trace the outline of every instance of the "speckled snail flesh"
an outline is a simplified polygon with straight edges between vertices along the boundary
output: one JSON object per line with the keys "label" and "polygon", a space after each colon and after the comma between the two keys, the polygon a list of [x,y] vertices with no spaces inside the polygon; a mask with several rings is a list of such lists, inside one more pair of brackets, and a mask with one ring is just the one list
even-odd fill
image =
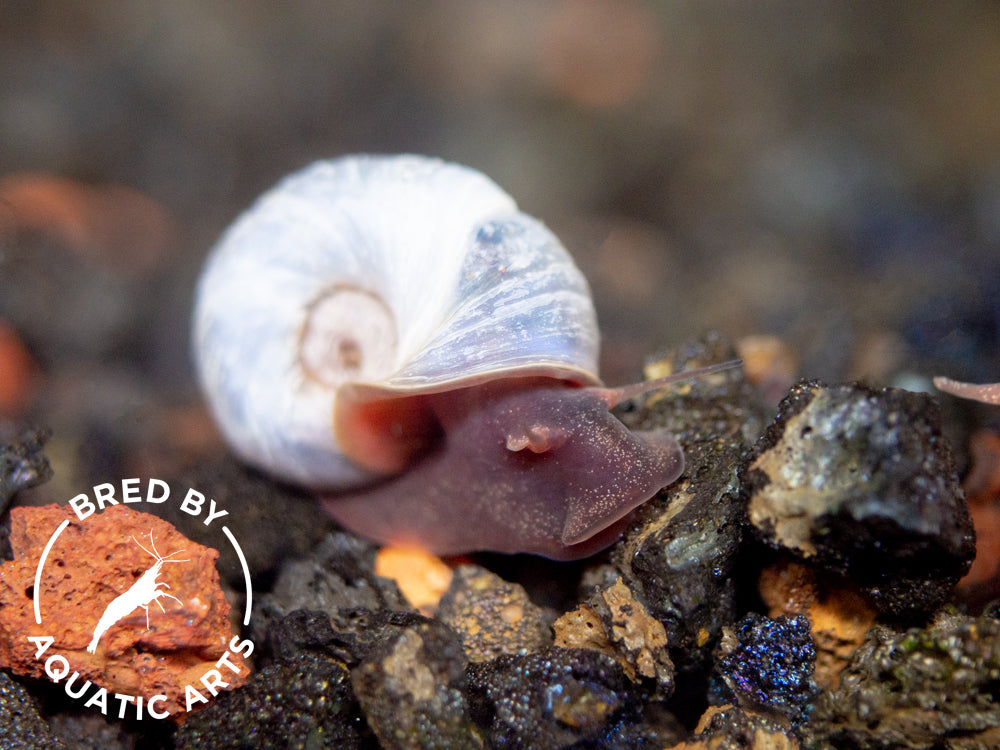
{"label": "speckled snail flesh", "polygon": [[329,513],[344,526],[377,542],[418,545],[442,555],[481,550],[536,553],[559,559],[582,558],[615,540],[628,513],[678,477],[684,466],[678,442],[662,432],[630,432],[608,410],[635,390],[601,388],[597,374],[598,330],[587,283],[556,237],[485,176],[471,169],[431,158],[404,156],[349,156],[317,163],[283,180],[236,220],[212,251],[198,284],[194,318],[194,353],[199,379],[223,435],[241,459],[277,477],[315,489]]}
{"label": "speckled snail flesh", "polygon": [[950,378],[938,376],[934,378],[933,382],[936,388],[942,391],[961,398],[979,401],[983,403],[1000,405],[1000,383],[982,384],[976,384],[957,381]]}

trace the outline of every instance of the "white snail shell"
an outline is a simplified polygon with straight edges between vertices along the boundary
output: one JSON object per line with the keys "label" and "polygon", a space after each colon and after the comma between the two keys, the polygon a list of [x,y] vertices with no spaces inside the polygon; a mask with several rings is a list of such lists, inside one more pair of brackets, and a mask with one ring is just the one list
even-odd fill
{"label": "white snail shell", "polygon": [[426,157],[406,156],[352,156],[313,164],[269,190],[228,229],[210,255],[198,285],[194,315],[194,356],[199,379],[223,434],[242,459],[283,479],[315,487],[344,489],[371,481],[373,472],[344,455],[333,434],[337,410],[385,392],[408,394],[438,392],[500,378],[538,375],[597,384],[598,329],[587,283],[560,242],[541,222],[519,211],[513,199],[485,176],[469,168]]}

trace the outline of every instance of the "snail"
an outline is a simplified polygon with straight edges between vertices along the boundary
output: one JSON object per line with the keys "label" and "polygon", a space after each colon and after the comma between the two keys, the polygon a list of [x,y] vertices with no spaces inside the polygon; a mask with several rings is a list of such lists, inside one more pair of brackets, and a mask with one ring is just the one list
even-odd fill
{"label": "snail", "polygon": [[194,360],[200,382],[219,429],[239,458],[279,479],[316,489],[327,512],[341,525],[376,542],[419,546],[441,555],[487,550],[571,559],[590,555],[615,541],[630,512],[682,474],[684,454],[674,438],[662,432],[631,432],[608,411],[615,404],[662,383],[720,369],[716,366],[626,388],[604,389],[597,375],[598,329],[587,282],[557,238],[541,222],[518,210],[514,200],[486,176],[472,169],[426,156],[347,156],[316,163],[282,180],[233,223],[210,254],[197,285],[193,327]]}

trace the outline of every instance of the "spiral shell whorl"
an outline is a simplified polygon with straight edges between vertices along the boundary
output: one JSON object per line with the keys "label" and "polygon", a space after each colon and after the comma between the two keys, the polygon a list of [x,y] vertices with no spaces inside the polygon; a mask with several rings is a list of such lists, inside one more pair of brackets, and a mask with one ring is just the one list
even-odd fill
{"label": "spiral shell whorl", "polygon": [[338,391],[354,398],[373,398],[384,392],[404,394],[439,391],[496,378],[521,375],[545,375],[596,383],[597,325],[586,282],[561,244],[540,222],[518,211],[515,202],[493,182],[475,170],[420,156],[359,156],[320,162],[288,177],[264,195],[227,230],[211,254],[198,285],[194,322],[194,354],[199,377],[217,420],[231,445],[245,460],[283,478],[312,486],[344,489],[370,480],[372,476],[341,455],[333,438],[332,417]]}

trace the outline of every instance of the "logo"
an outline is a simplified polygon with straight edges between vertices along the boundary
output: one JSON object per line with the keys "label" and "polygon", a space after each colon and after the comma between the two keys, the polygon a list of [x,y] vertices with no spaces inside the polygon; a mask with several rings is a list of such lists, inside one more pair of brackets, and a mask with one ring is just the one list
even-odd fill
{"label": "logo", "polygon": [[167,612],[159,601],[160,597],[167,596],[183,606],[183,601],[159,588],[169,588],[166,583],[156,581],[165,562],[190,562],[190,560],[172,561],[168,559],[184,550],[161,557],[153,544],[153,534],[151,529],[149,536],[149,542],[154,551],[150,551],[133,538],[137,545],[155,559],[153,566],[146,570],[130,588],[110,602],[102,614],[94,631],[93,638],[87,648],[88,653],[94,654],[100,637],[111,627],[140,607],[145,610],[147,631],[149,627],[149,614],[148,605],[155,601],[162,611]]}
{"label": "logo", "polygon": [[[200,519],[206,539],[187,539],[165,521],[130,505],[143,504],[161,505],[171,500],[171,488],[165,480],[149,479],[143,495],[140,479],[122,479],[120,487],[106,482],[72,498],[66,507],[48,506],[64,517],[48,538],[34,572],[33,598],[35,633],[24,637],[32,646],[36,669],[64,688],[67,695],[107,715],[140,719],[147,717],[162,719],[203,706],[221,691],[244,684],[251,670],[244,660],[253,653],[253,642],[231,633],[228,618],[229,606],[222,594],[214,564],[220,550],[227,547],[234,552],[244,573],[245,597],[242,624],[248,626],[253,602],[249,569],[241,547],[224,520],[230,513],[195,489],[188,489],[177,507],[181,513]],[[86,592],[85,601],[66,601],[78,592]],[[84,649],[78,635],[82,631],[91,639]]]}

